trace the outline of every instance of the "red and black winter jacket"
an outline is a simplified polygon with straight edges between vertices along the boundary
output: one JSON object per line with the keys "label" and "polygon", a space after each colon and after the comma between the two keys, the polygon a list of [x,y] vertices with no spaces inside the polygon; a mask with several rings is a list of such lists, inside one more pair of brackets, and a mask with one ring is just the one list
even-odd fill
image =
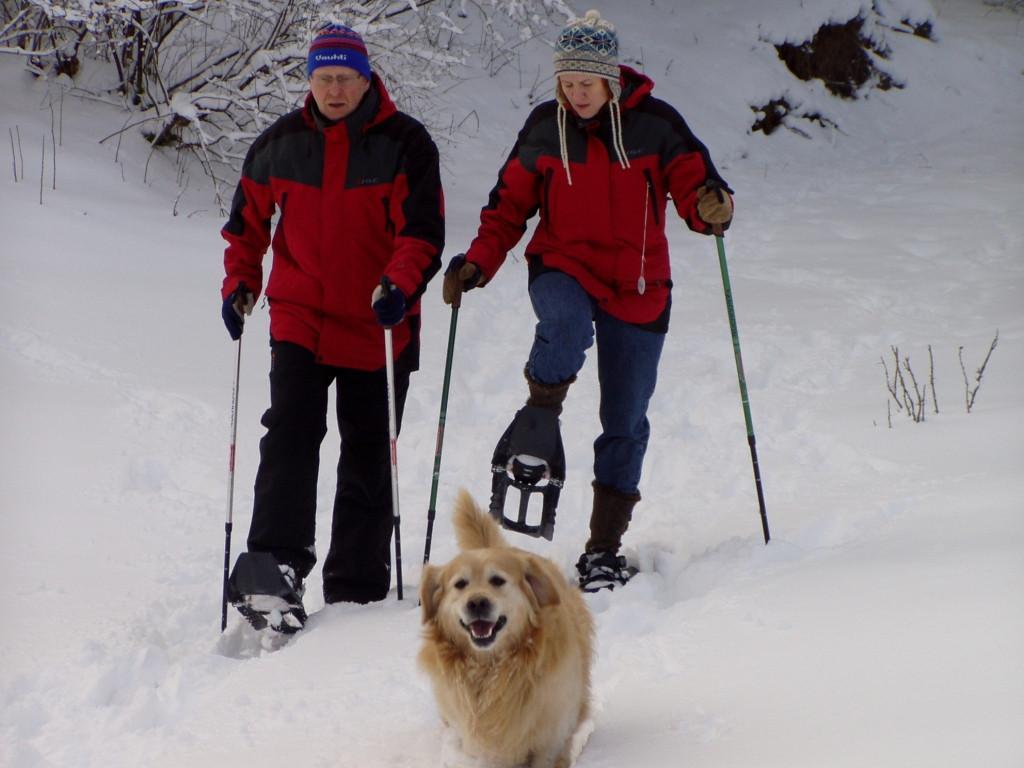
{"label": "red and black winter jacket", "polygon": [[[671,198],[678,213],[696,233],[710,233],[711,229],[696,213],[696,190],[711,178],[724,184],[704,147],[674,108],[651,95],[653,81],[625,66],[621,66],[623,140],[630,167],[623,169],[613,148],[608,106],[590,121],[581,120],[570,110],[565,129],[572,185],[562,165],[555,100],[538,105],[527,119],[482,213],[478,233],[465,256],[480,267],[485,281],[491,279],[526,230],[526,221],[539,211],[540,219],[526,250],[531,276],[549,268],[572,275],[605,312],[625,321],[662,331],[667,329],[671,274],[665,228],[666,201]],[[642,273],[647,287],[641,294],[637,286]]]}
{"label": "red and black winter jacket", "polygon": [[385,363],[383,335],[370,306],[373,290],[384,274],[407,296],[407,320],[393,329],[394,352],[397,357],[410,343],[418,344],[420,298],[430,278],[438,271],[444,242],[444,211],[437,149],[424,126],[395,107],[377,75],[358,110],[344,120],[329,124],[317,113],[311,94],[303,107],[284,116],[257,138],[248,152],[223,236],[227,241],[222,298],[229,296],[241,281],[258,296],[263,286],[263,258],[271,239],[271,220],[276,208],[280,216],[272,236],[273,261],[265,292],[270,304],[270,333],[275,340],[294,342],[314,352],[319,363],[340,367],[378,371]]}

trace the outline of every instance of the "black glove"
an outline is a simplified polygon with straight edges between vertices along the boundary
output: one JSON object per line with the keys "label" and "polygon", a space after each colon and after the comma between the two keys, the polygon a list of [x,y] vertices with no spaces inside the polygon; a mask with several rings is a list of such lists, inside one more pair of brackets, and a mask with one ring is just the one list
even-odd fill
{"label": "black glove", "polygon": [[452,258],[445,272],[442,288],[442,297],[445,303],[457,307],[461,306],[461,294],[477,287],[481,279],[482,274],[478,266],[472,262],[466,261],[465,254],[461,253]]}
{"label": "black glove", "polygon": [[386,328],[394,326],[401,322],[404,317],[406,306],[406,298],[403,292],[398,288],[385,276],[374,290],[371,299],[371,306],[380,325]]}
{"label": "black glove", "polygon": [[241,337],[244,327],[244,315],[251,315],[255,301],[253,293],[249,291],[244,282],[240,282],[234,291],[224,301],[222,307],[222,318],[232,340],[237,340]]}

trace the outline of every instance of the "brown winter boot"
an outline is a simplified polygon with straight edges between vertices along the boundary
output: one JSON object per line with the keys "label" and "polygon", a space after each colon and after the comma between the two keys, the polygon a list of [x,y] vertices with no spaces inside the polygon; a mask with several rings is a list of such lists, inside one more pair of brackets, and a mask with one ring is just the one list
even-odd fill
{"label": "brown winter boot", "polygon": [[626,494],[594,481],[592,484],[594,492],[593,507],[590,523],[590,537],[585,548],[586,552],[608,552],[616,555],[621,545],[621,537],[626,531],[631,520],[632,509],[640,499],[640,494]]}
{"label": "brown winter boot", "polygon": [[552,411],[557,415],[561,414],[564,401],[569,388],[576,380],[576,376],[557,384],[547,384],[535,381],[524,368],[524,375],[528,383],[530,394],[525,405],[543,408]]}
{"label": "brown winter boot", "polygon": [[591,534],[585,549],[576,565],[579,576],[579,586],[583,591],[594,592],[603,589],[612,589],[625,585],[637,571],[629,565],[624,557],[617,554],[624,534],[631,520],[632,509],[640,499],[640,494],[626,494],[593,481],[594,501],[590,524]]}

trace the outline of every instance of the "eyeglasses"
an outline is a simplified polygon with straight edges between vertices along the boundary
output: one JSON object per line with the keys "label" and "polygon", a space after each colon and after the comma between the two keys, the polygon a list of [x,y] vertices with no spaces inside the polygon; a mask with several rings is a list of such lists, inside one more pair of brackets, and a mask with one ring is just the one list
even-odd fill
{"label": "eyeglasses", "polygon": [[344,87],[363,79],[361,75],[358,74],[333,76],[324,74],[318,74],[313,77],[313,81],[318,85],[324,87],[330,87],[336,83],[340,86]]}

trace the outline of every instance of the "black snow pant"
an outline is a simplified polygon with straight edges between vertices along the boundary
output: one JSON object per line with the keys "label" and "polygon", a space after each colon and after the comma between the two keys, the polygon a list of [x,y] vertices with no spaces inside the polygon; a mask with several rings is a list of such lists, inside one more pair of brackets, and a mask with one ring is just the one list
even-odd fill
{"label": "black snow pant", "polygon": [[[316,562],[315,525],[320,446],[327,431],[328,388],[335,383],[337,419],[341,441],[329,552],[323,564],[323,586],[325,602],[370,602],[385,599],[390,586],[391,544],[393,529],[386,374],[383,369],[371,372],[319,365],[312,352],[294,343],[271,341],[270,406],[261,419],[267,431],[260,443],[260,462],[255,484],[253,517],[247,542],[249,551],[271,552],[279,562],[292,566],[300,578],[306,578]],[[399,428],[411,374],[418,362],[418,346],[414,340],[395,362],[396,415]]]}

